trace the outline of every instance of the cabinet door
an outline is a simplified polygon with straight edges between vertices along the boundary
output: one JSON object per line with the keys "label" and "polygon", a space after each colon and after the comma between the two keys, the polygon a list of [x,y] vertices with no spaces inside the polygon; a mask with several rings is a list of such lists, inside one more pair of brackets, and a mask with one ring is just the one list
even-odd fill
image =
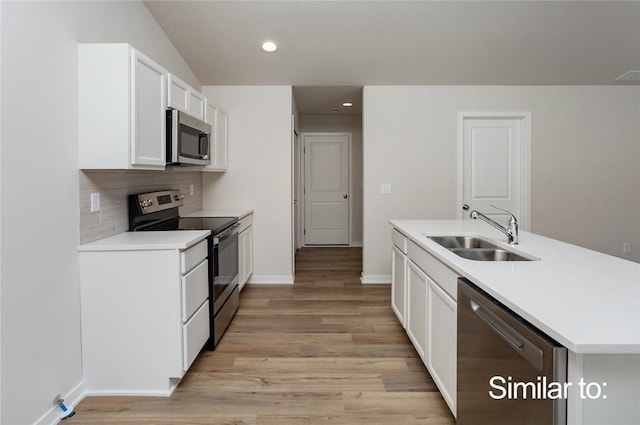
{"label": "cabinet door", "polygon": [[219,170],[226,170],[228,166],[228,116],[226,112],[222,111],[218,108],[216,108],[215,144],[215,167]]}
{"label": "cabinet door", "polygon": [[203,171],[226,171],[228,159],[228,115],[223,111],[207,102],[205,109],[205,121],[212,126],[212,134],[210,140],[211,164],[203,167]]}
{"label": "cabinet door", "polygon": [[253,269],[252,251],[253,241],[253,230],[251,226],[239,234],[239,289],[242,290],[252,273]]}
{"label": "cabinet door", "polygon": [[239,260],[238,274],[239,290],[243,289],[247,277],[245,271],[246,265],[245,267],[245,262],[246,238],[247,231],[246,230],[238,234],[238,262]]}
{"label": "cabinet door", "polygon": [[456,411],[456,383],[457,375],[456,371],[457,347],[457,304],[439,285],[427,277],[428,286],[427,303],[427,333],[428,337],[427,346],[426,365],[431,375],[454,415]]}
{"label": "cabinet door", "polygon": [[189,94],[189,114],[201,120],[205,120],[205,100],[204,96],[200,93],[191,88],[190,87]]}
{"label": "cabinet door", "polygon": [[409,337],[421,358],[425,360],[427,336],[427,281],[428,277],[412,262],[408,259],[407,276],[407,325],[406,329]]}
{"label": "cabinet door", "polygon": [[391,300],[392,308],[398,319],[404,328],[406,329],[406,317],[405,313],[406,297],[405,281],[406,271],[406,257],[396,246],[392,245],[392,294]]}
{"label": "cabinet door", "polygon": [[245,242],[244,258],[245,272],[245,284],[252,274],[253,270],[253,228],[249,227],[245,232],[246,233]]}
{"label": "cabinet door", "polygon": [[204,121],[210,125],[211,125],[212,131],[210,138],[210,155],[211,163],[208,165],[202,167],[203,171],[218,171],[216,167],[217,156],[216,149],[216,110],[215,106],[211,104],[207,99],[205,102],[205,108]]}
{"label": "cabinet door", "polygon": [[189,86],[181,80],[173,75],[169,74],[167,78],[168,82],[167,106],[181,111],[187,113],[189,109]]}
{"label": "cabinet door", "polygon": [[166,93],[166,82],[164,69],[142,54],[132,49],[131,54],[131,123],[130,128],[131,156],[130,161],[132,165],[145,166],[165,166],[166,162],[165,117]]}

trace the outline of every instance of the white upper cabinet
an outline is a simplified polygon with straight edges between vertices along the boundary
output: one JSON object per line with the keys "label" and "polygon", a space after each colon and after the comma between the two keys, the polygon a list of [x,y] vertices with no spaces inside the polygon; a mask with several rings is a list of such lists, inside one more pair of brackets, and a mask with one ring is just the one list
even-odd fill
{"label": "white upper cabinet", "polygon": [[189,114],[201,120],[205,120],[205,106],[206,100],[202,94],[192,89],[189,94]]}
{"label": "white upper cabinet", "polygon": [[167,77],[168,93],[167,102],[167,106],[189,114],[189,93],[190,87],[184,82],[170,73]]}
{"label": "white upper cabinet", "polygon": [[213,130],[210,140],[211,164],[203,167],[203,171],[209,171],[213,172],[220,171],[226,171],[228,167],[228,116],[226,112],[216,107],[207,100],[205,111],[205,122],[211,125]]}
{"label": "white upper cabinet", "polygon": [[174,75],[169,74],[167,79],[168,91],[167,106],[186,113],[203,121],[205,117],[205,98],[201,93],[194,89]]}
{"label": "white upper cabinet", "polygon": [[145,169],[164,170],[166,162],[165,114],[166,104],[166,71],[153,61],[127,44],[80,44],[78,49],[79,109],[79,169]]}

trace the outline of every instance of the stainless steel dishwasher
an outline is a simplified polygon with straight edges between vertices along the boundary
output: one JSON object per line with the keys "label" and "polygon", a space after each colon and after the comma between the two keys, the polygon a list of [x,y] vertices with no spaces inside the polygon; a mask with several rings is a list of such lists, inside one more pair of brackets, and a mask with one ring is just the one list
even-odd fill
{"label": "stainless steel dishwasher", "polygon": [[566,399],[561,392],[551,391],[566,382],[567,350],[464,278],[458,279],[457,339],[457,425],[566,425]]}

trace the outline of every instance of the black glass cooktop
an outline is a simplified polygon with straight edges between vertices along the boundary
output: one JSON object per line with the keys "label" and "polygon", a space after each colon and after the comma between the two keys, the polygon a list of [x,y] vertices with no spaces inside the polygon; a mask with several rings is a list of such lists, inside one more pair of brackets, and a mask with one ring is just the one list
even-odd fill
{"label": "black glass cooktop", "polygon": [[154,222],[137,229],[139,231],[160,231],[183,230],[211,230],[212,234],[216,235],[224,230],[238,221],[238,217],[176,217],[172,219]]}
{"label": "black glass cooktop", "polygon": [[210,230],[214,235],[234,224],[238,221],[237,217],[179,217],[177,230]]}

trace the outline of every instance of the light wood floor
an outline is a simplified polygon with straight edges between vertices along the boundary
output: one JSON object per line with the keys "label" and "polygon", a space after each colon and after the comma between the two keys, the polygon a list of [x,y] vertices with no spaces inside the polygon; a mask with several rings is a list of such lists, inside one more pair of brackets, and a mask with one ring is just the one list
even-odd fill
{"label": "light wood floor", "polygon": [[369,425],[456,424],[452,416],[390,308],[390,287],[386,285],[361,285],[359,280],[362,260],[361,248],[306,248],[299,251],[296,260],[296,285],[247,285],[242,292],[240,309],[215,352],[202,352],[172,397],[88,397],[77,406],[75,415],[68,425],[91,424],[216,424],[287,425],[308,424]]}

